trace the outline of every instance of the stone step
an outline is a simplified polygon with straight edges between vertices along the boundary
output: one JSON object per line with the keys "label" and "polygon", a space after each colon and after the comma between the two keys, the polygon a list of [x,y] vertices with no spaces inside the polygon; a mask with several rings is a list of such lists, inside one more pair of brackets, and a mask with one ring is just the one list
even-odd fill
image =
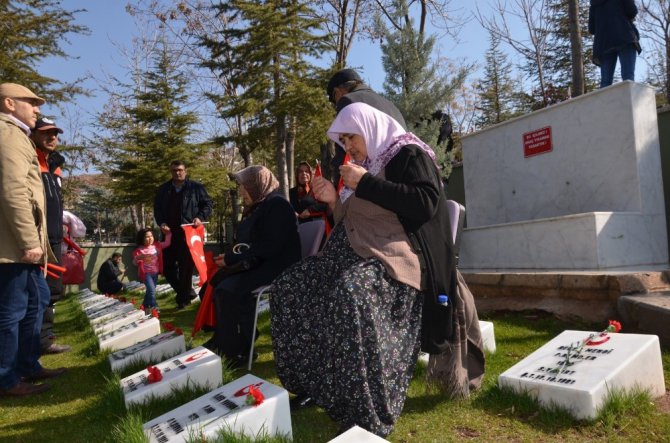
{"label": "stone step", "polygon": [[657,335],[658,336],[662,346],[670,348],[670,291],[658,291],[656,292],[628,295],[623,295],[618,298],[617,307],[618,312],[626,332],[637,332]]}

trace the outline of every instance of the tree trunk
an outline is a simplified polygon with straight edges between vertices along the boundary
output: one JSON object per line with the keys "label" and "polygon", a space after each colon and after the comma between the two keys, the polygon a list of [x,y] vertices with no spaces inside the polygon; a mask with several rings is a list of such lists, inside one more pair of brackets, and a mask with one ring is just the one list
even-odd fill
{"label": "tree trunk", "polygon": [[568,12],[571,50],[572,74],[572,97],[581,96],[584,92],[584,71],[581,32],[579,22],[579,0],[568,0]]}
{"label": "tree trunk", "polygon": [[295,167],[294,166],[295,162],[294,158],[295,146],[296,132],[295,117],[291,117],[287,133],[286,144],[286,167],[288,176],[287,177],[288,189],[294,186],[294,181],[295,175],[293,172]]}

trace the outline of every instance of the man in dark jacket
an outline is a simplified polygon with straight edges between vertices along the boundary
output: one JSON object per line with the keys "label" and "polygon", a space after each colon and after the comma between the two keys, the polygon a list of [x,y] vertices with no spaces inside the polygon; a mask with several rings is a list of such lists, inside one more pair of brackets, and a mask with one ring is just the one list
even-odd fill
{"label": "man in dark jacket", "polygon": [[123,277],[124,271],[120,270],[119,265],[121,262],[122,255],[116,251],[112,256],[103,263],[100,268],[97,279],[97,284],[98,290],[106,294],[115,294],[125,289],[124,284],[118,279]]}
{"label": "man in dark jacket", "polygon": [[[59,134],[63,134],[63,130],[57,126],[52,120],[42,117],[37,120],[35,127],[31,133],[30,138],[34,141],[39,162],[41,175],[44,186],[46,199],[46,211],[47,229],[50,246],[58,261],[61,262],[61,247],[63,239],[63,201],[61,187],[61,168],[64,162],[64,157],[56,151],[59,140]],[[42,353],[54,354],[68,351],[72,348],[68,345],[55,343],[54,326],[55,304],[62,296],[63,288],[62,279],[47,275],[47,283],[49,287],[51,296],[50,302],[44,313],[40,337]]]}
{"label": "man in dark jacket", "polygon": [[[406,123],[399,109],[390,101],[375,92],[363,82],[361,78],[355,70],[351,69],[342,69],[334,74],[329,81],[327,87],[327,91],[330,102],[334,104],[337,114],[349,104],[359,102],[365,103],[381,111],[395,119],[403,128],[407,129]],[[336,152],[331,162],[332,178],[333,183],[337,186],[340,176],[339,167],[344,161],[345,153],[341,146],[336,145]]]}
{"label": "man in dark jacket", "polygon": [[172,233],[171,245],[163,250],[163,272],[168,282],[176,292],[177,309],[182,309],[193,299],[197,296],[192,287],[192,278],[194,265],[181,224],[192,224],[197,227],[208,218],[212,211],[212,201],[203,185],[187,179],[187,170],[185,164],[177,159],[170,163],[171,180],[161,185],[157,191],[154,204],[154,216],[157,224],[162,228],[168,227]]}

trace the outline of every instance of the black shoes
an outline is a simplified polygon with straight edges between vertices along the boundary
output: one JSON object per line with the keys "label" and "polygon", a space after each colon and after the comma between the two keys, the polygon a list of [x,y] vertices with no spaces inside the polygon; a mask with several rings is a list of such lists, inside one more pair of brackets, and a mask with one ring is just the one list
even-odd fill
{"label": "black shoes", "polygon": [[298,395],[290,400],[290,410],[295,411],[311,407],[316,405],[313,398],[307,395]]}

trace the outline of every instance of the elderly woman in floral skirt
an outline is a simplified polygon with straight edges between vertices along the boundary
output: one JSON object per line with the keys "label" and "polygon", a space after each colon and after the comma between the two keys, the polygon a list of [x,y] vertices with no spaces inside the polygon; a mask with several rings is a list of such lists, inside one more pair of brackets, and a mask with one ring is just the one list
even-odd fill
{"label": "elderly woman in floral skirt", "polygon": [[457,279],[445,199],[433,150],[411,133],[407,133],[396,120],[364,103],[353,103],[340,112],[328,131],[328,137],[343,146],[353,161],[339,168],[345,185],[338,193],[328,180],[316,177],[313,184],[315,196],[333,210],[336,225],[322,253],[291,267],[274,281],[275,290],[271,302],[273,342],[277,372],[284,386],[295,395],[292,405],[314,403],[324,408],[340,425],[342,432],[356,424],[382,437],[389,434],[402,410],[420,347],[438,352],[452,333],[452,309],[437,304],[437,295],[455,290]]}

